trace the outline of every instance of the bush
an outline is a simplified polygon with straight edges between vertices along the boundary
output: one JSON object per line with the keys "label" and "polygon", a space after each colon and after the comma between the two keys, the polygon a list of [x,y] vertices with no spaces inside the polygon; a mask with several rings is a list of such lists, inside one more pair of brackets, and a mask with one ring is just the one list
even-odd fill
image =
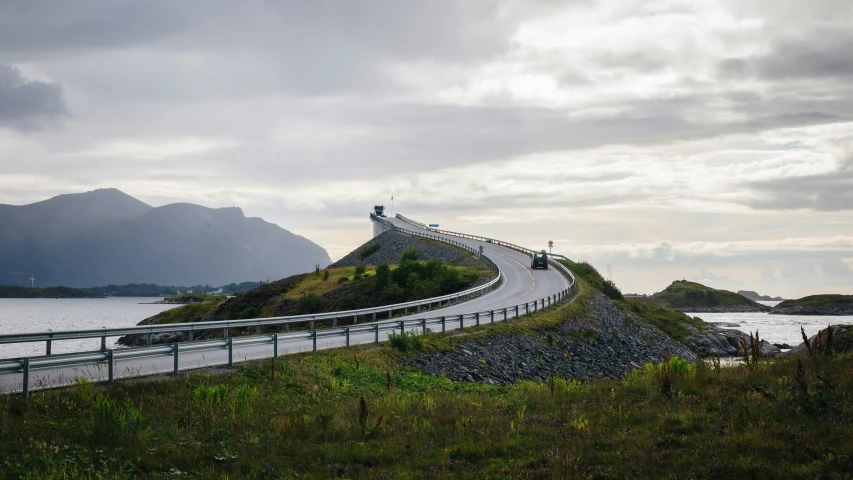
{"label": "bush", "polygon": [[330,275],[328,270],[324,270],[323,279],[323,281],[327,281],[329,279]]}
{"label": "bush", "polygon": [[411,261],[415,261],[419,258],[419,254],[415,248],[410,246],[411,247],[406,248],[402,254],[401,253],[400,262],[401,264],[407,260]]}
{"label": "bush", "polygon": [[365,275],[366,271],[366,266],[362,265],[359,265],[355,267],[355,275],[358,279],[359,278]]}
{"label": "bush", "polygon": [[338,279],[337,283],[344,283],[350,280],[349,279],[348,277],[342,277]]}
{"label": "bush", "polygon": [[401,301],[405,298],[406,292],[402,287],[395,283],[391,283],[383,289],[383,296],[387,299],[394,302]]}
{"label": "bush", "polygon": [[604,280],[602,283],[602,293],[603,293],[612,300],[625,300],[621,292],[617,286],[610,280]]}
{"label": "bush", "polygon": [[298,302],[298,309],[300,314],[306,314],[315,313],[319,311],[322,300],[320,296],[314,293],[304,293],[300,298]]}
{"label": "bush", "polygon": [[381,291],[389,284],[390,278],[390,269],[388,265],[383,263],[378,266],[376,270],[376,285],[377,289]]}
{"label": "bush", "polygon": [[389,341],[391,346],[405,353],[415,350],[419,350],[422,349],[424,344],[422,336],[417,332],[419,331],[413,329],[409,332],[400,332],[402,333],[392,332],[389,336]]}
{"label": "bush", "polygon": [[256,307],[247,307],[247,308],[239,312],[236,319],[248,319],[257,318],[259,315],[259,309]]}
{"label": "bush", "polygon": [[359,251],[359,258],[363,259],[367,258],[381,248],[381,245],[377,243],[373,243],[362,247]]}

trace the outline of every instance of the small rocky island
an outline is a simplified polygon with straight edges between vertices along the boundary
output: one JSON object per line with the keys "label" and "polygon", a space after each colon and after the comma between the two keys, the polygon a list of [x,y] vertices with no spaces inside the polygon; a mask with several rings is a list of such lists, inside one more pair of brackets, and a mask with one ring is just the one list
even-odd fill
{"label": "small rocky island", "polygon": [[754,291],[738,290],[737,294],[741,295],[751,300],[758,301],[784,301],[785,299],[781,297],[772,297],[768,295],[762,295]]}
{"label": "small rocky island", "polygon": [[786,300],[775,306],[769,313],[773,314],[796,315],[829,315],[838,316],[853,315],[853,295],[827,294],[823,295],[814,295],[792,300]]}
{"label": "small rocky island", "polygon": [[715,289],[698,283],[684,280],[676,280],[664,290],[642,300],[667,308],[671,308],[685,312],[705,313],[728,312],[769,312],[772,308],[751,300],[740,294],[724,290]]}
{"label": "small rocky island", "polygon": [[84,290],[61,286],[42,288],[37,288],[18,286],[0,286],[0,298],[48,298],[61,299],[76,298],[103,298],[103,296],[95,292],[88,290]]}

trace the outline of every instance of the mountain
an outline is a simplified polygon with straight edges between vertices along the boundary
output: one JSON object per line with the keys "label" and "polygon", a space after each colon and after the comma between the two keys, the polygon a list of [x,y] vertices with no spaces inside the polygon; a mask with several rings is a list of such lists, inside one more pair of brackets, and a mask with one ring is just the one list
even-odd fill
{"label": "mountain", "polygon": [[758,312],[769,311],[770,307],[762,305],[741,295],[729,291],[716,289],[697,283],[684,280],[676,280],[664,290],[647,297],[650,302],[669,308],[679,309],[683,312]]}
{"label": "mountain", "polygon": [[225,284],[232,282],[277,279],[312,270],[318,264],[324,268],[331,260],[323,248],[304,238],[258,218],[247,218],[239,208],[214,209],[186,203],[173,204],[154,208],[115,189],[102,189],[80,194],[61,195],[45,201],[23,206],[0,205],[0,275],[8,276],[2,283],[13,283],[17,281],[7,272],[18,271],[34,275],[39,286],[64,285],[74,287],[115,284],[152,283],[164,285]]}
{"label": "mountain", "polygon": [[754,291],[750,291],[738,290],[737,294],[741,295],[751,300],[756,301],[783,301],[784,299],[780,297],[771,297],[767,295],[761,295]]}

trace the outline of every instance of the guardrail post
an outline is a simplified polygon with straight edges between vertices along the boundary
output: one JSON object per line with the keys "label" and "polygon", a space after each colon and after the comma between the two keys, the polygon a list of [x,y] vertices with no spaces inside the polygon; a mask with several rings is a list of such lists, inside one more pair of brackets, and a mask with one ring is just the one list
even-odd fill
{"label": "guardrail post", "polygon": [[346,347],[349,347],[350,345],[350,328],[348,325],[346,328],[345,326],[346,342]]}
{"label": "guardrail post", "polygon": [[[48,339],[46,342],[46,355],[49,356],[51,355],[52,345],[52,340]],[[49,330],[50,334],[49,334],[52,339],[53,336],[52,329]]]}
{"label": "guardrail post", "polygon": [[442,315],[441,320],[442,333],[445,333],[446,331],[446,319],[444,315],[443,317]]}
{"label": "guardrail post", "polygon": [[194,330],[191,326],[191,328],[188,333],[188,341],[191,342],[194,340]]}
{"label": "guardrail post", "polygon": [[353,320],[353,325],[356,325],[358,322],[358,315],[354,315]]}
{"label": "guardrail post", "polygon": [[494,323],[494,310],[490,310],[490,323]]}
{"label": "guardrail post", "polygon": [[149,332],[146,337],[148,347],[149,346],[152,344],[152,333]]}
{"label": "guardrail post", "polygon": [[260,332],[261,328],[260,323],[258,326],[257,324],[256,331],[256,335],[260,335],[261,331]]}
{"label": "guardrail post", "polygon": [[22,395],[24,399],[29,398],[29,356],[22,359],[23,380],[22,387]]}
{"label": "guardrail post", "polygon": [[[104,334],[101,338],[101,346],[100,350],[101,352],[105,352],[107,350],[106,345],[106,333],[104,333]],[[106,327],[102,327],[104,328],[105,331],[106,329]]]}
{"label": "guardrail post", "polygon": [[504,321],[507,321],[508,319],[507,310],[508,310],[507,308],[503,308],[503,317]]}
{"label": "guardrail post", "polygon": [[173,359],[174,363],[173,370],[173,375],[178,375],[179,369],[179,345],[180,344],[176,343],[172,345],[173,355]]}
{"label": "guardrail post", "polygon": [[515,318],[517,319],[519,316],[519,305],[516,305],[515,308]]}
{"label": "guardrail post", "polygon": [[224,338],[227,339],[229,338],[229,330],[226,326],[226,328],[224,328]]}
{"label": "guardrail post", "polygon": [[233,366],[233,338],[228,338],[226,339],[228,351],[228,366],[231,367]]}
{"label": "guardrail post", "polygon": [[372,320],[374,323],[377,319],[377,315],[376,312],[373,312],[372,316]]}
{"label": "guardrail post", "polygon": [[312,351],[315,352],[316,352],[317,348],[317,332],[316,330],[312,330]]}
{"label": "guardrail post", "polygon": [[463,329],[464,327],[464,314],[460,314],[459,317],[459,321],[460,329]]}
{"label": "guardrail post", "polygon": [[310,329],[311,330],[315,330],[315,321],[313,320],[311,320],[309,325]]}
{"label": "guardrail post", "polygon": [[375,322],[374,327],[375,339],[375,343],[379,344],[379,324]]}
{"label": "guardrail post", "polygon": [[278,335],[279,334],[275,333],[272,336],[273,346],[273,350],[274,358],[278,358]]}
{"label": "guardrail post", "polygon": [[480,313],[478,312],[475,313],[475,318],[476,326],[479,326],[480,324]]}
{"label": "guardrail post", "polygon": [[418,304],[416,309],[416,313],[420,313],[421,309],[421,308],[420,304]]}
{"label": "guardrail post", "polygon": [[109,349],[107,352],[108,370],[108,382],[113,384],[114,378],[114,361],[113,350]]}
{"label": "guardrail post", "polygon": [[427,334],[426,321],[425,317],[421,319],[422,334],[425,335]]}
{"label": "guardrail post", "polygon": [[404,332],[405,324],[405,322],[401,320],[399,323],[400,330],[401,336]]}

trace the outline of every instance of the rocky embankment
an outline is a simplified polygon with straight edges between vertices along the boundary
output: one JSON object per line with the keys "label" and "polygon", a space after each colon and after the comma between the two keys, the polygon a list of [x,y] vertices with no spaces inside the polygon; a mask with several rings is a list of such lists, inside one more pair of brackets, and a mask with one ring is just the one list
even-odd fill
{"label": "rocky embankment", "polygon": [[623,318],[622,312],[606,297],[597,291],[592,291],[580,300],[597,325],[567,321],[558,326],[530,333],[517,332],[500,335],[489,335],[462,340],[455,350],[444,352],[420,354],[405,362],[429,375],[436,376],[444,375],[451,380],[484,382],[503,385],[522,380],[544,380],[553,373],[565,378],[591,379],[603,377],[621,378],[627,370],[640,367],[645,362],[658,362],[671,353],[693,361],[697,356],[684,345],[642,323]]}
{"label": "rocky embankment", "polygon": [[[838,353],[847,352],[853,350],[853,325],[833,325],[832,344],[832,353]],[[809,343],[812,348],[814,354],[825,354],[825,350],[821,348],[819,344],[827,345],[829,336],[828,327],[819,331],[819,333],[809,338]],[[809,350],[804,341],[796,347],[783,354],[785,355],[809,355]],[[819,353],[814,350],[824,350]]]}
{"label": "rocky embankment", "polygon": [[739,294],[725,290],[712,288],[698,283],[678,279],[665,289],[642,300],[667,308],[675,309],[687,313],[718,313],[741,312],[769,312],[771,308],[756,302]]}
{"label": "rocky embankment", "polygon": [[702,306],[680,307],[674,307],[677,309],[685,313],[729,313],[752,312],[762,313],[771,311],[771,307],[766,306],[759,304],[754,305],[743,305],[721,306]]}
{"label": "rocky embankment", "polygon": [[[328,267],[332,268],[363,265],[398,264],[401,255],[409,246],[418,251],[419,260],[441,259],[448,264],[461,264],[474,258],[465,251],[437,241],[428,240],[395,231],[388,231],[372,239]],[[364,249],[376,243],[380,247],[369,255],[363,258],[362,253]]]}
{"label": "rocky embankment", "polygon": [[[743,337],[751,347],[750,334],[731,328],[723,328],[724,324],[707,323],[703,331],[691,326],[684,326],[692,332],[685,340],[689,348],[698,355],[702,357],[710,357],[718,355],[722,357],[735,356],[740,356],[742,351],[740,341]],[[762,356],[771,357],[780,354],[782,350],[765,340],[760,341]]]}

